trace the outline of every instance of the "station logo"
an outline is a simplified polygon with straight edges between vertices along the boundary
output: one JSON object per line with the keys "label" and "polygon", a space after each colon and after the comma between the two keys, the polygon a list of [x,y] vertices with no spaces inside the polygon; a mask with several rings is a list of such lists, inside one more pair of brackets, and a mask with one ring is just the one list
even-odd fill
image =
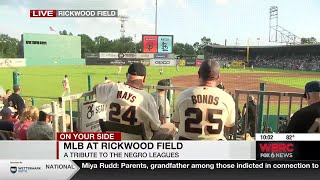
{"label": "station logo", "polygon": [[277,160],[281,159],[283,160],[295,158],[293,154],[295,150],[295,147],[293,143],[291,142],[278,143],[272,142],[274,143],[268,143],[262,142],[258,144],[257,145],[257,159],[277,159]]}

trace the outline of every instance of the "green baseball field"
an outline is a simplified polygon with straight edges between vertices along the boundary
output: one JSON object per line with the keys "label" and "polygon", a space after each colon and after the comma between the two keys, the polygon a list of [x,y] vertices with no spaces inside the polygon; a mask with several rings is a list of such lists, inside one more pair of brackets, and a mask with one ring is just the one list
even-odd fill
{"label": "green baseball field", "polygon": [[[70,81],[71,91],[72,94],[84,92],[88,91],[88,75],[92,75],[92,85],[103,82],[106,75],[109,79],[115,82],[125,82],[126,65],[122,68],[122,72],[118,75],[118,66],[51,66],[49,67],[26,67],[17,69],[20,73],[20,82],[22,89],[22,96],[24,96],[28,105],[31,105],[31,97],[34,97],[36,106],[51,102],[61,96],[63,91],[62,81],[66,73]],[[250,90],[259,90],[259,84],[262,82],[266,83],[266,91],[295,92],[303,92],[304,86],[308,81],[315,80],[320,80],[320,72],[310,72],[273,69],[245,69],[222,69],[222,74],[221,78],[228,92],[234,93],[235,89]],[[159,76],[159,67],[147,66],[147,73],[148,75],[146,85],[156,85],[158,80],[162,79],[171,78],[174,86],[183,86],[188,87],[197,85],[197,75],[198,67],[180,67],[178,72],[175,67],[165,67],[163,76]],[[12,76],[14,69],[10,68],[2,68],[0,71],[0,84],[4,89],[8,89],[12,88]],[[274,99],[271,103],[270,112],[274,115],[277,111],[277,105]],[[287,106],[285,101],[281,102],[282,109],[280,113],[287,114]],[[293,103],[293,110],[299,108],[298,103]]]}

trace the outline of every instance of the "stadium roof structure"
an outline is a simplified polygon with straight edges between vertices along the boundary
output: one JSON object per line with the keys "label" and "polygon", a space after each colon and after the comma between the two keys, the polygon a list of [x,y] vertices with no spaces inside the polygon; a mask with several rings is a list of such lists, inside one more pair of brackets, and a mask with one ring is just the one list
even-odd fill
{"label": "stadium roof structure", "polygon": [[[249,46],[250,51],[250,55],[252,53],[262,54],[277,53],[285,53],[290,54],[294,53],[299,54],[316,54],[320,55],[320,43],[316,44],[308,44],[288,45],[268,46]],[[207,53],[246,53],[248,47],[246,46],[231,46],[213,45],[209,45],[204,47],[204,51]]]}

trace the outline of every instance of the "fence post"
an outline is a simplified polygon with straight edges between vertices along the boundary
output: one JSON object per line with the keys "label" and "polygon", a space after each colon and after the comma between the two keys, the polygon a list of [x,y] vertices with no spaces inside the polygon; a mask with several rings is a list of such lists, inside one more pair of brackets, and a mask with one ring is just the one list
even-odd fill
{"label": "fence post", "polygon": [[[90,75],[89,74],[87,80],[88,78],[88,91],[92,91],[93,87],[92,86],[92,76]],[[85,97],[86,102],[88,99],[92,99],[94,97],[92,96],[88,96],[90,97]]]}
{"label": "fence post", "polygon": [[92,91],[92,76],[90,75],[88,75],[88,91]]}
{"label": "fence post", "polygon": [[[258,122],[258,126],[257,130],[259,134],[260,133],[262,132],[263,119],[264,103],[264,95],[260,95],[260,98],[259,103],[260,101],[259,108],[259,113],[258,118],[259,116]],[[260,83],[260,91],[265,91],[266,88],[266,84],[264,83]]]}
{"label": "fence post", "polygon": [[14,72],[13,70],[13,86],[18,85],[20,85],[20,79],[19,72],[15,70]]}
{"label": "fence post", "polygon": [[[169,99],[169,104],[171,104],[172,100],[172,90],[168,90],[167,97],[168,101]],[[172,86],[171,81],[171,79],[167,80],[169,81],[169,86]]]}
{"label": "fence post", "polygon": [[54,114],[52,123],[53,123],[54,139],[57,139],[56,133],[59,132],[59,118],[57,102],[53,101],[51,103],[51,107],[53,114]]}
{"label": "fence post", "polygon": [[31,97],[31,100],[32,106],[35,106],[35,98],[33,97]]}

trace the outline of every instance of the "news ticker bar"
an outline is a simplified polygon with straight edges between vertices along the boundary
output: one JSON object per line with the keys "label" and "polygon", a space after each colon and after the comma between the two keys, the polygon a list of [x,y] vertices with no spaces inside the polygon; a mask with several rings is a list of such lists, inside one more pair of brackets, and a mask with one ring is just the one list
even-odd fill
{"label": "news ticker bar", "polygon": [[47,18],[54,17],[118,17],[118,10],[30,10],[30,17],[34,18],[49,17]]}
{"label": "news ticker bar", "polygon": [[[0,159],[50,159],[57,159],[57,153],[60,159],[66,159],[70,160],[77,159],[82,159],[91,160],[89,159],[103,160],[107,159],[114,160],[128,159],[133,160],[177,160],[256,160],[279,161],[283,160],[287,161],[298,160],[320,160],[320,155],[319,151],[320,141],[256,141],[197,141],[189,142],[185,141],[132,141],[128,142],[124,141],[93,141],[88,146],[89,141],[83,141],[80,143],[77,141],[0,141]],[[21,147],[23,147],[23,153],[21,153]],[[151,149],[145,150],[146,146]],[[123,149],[118,151],[119,147]],[[147,143],[152,142],[152,145]]]}
{"label": "news ticker bar", "polygon": [[302,133],[288,134],[278,133],[276,134],[270,133],[266,134],[256,134],[256,141],[320,141],[320,133]]}
{"label": "news ticker bar", "polygon": [[[83,161],[59,160],[22,160],[0,160],[0,170],[1,178],[6,180],[17,179],[30,179],[34,180],[41,179],[54,179],[58,180],[73,179],[99,179],[107,177],[113,177],[128,176],[132,178],[141,173],[146,176],[151,175],[148,173],[155,175],[155,171],[163,174],[167,174],[165,170],[170,170],[170,179],[174,179],[175,174],[181,174],[181,172],[186,172],[186,180],[193,173],[201,174],[201,177],[210,175],[215,179],[221,179],[221,174],[228,175],[230,180],[230,173],[237,176],[233,178],[239,178],[240,175],[249,176],[244,179],[248,179],[248,177],[253,176],[258,180],[257,175],[266,177],[264,173],[276,173],[278,178],[283,176],[287,178],[289,174],[285,173],[289,171],[291,176],[296,174],[299,178],[307,176],[314,175],[313,179],[317,179],[320,175],[320,161],[293,161],[289,162],[281,161],[276,162],[258,161],[189,161],[136,161],[132,160],[128,161],[99,161],[87,160]],[[194,180],[194,175],[190,177]],[[249,168],[251,172],[247,172]],[[291,180],[295,178],[290,177]]]}

